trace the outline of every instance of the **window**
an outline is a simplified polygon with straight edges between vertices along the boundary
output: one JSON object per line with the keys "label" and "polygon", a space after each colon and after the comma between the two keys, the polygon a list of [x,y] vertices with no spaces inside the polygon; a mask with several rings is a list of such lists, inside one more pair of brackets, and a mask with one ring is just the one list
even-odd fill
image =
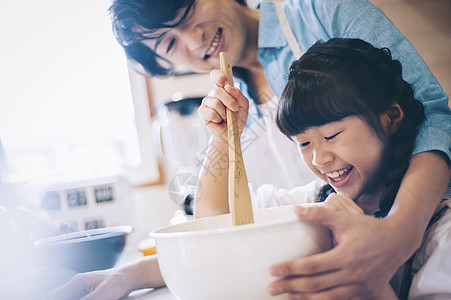
{"label": "window", "polygon": [[61,175],[100,172],[126,172],[135,185],[158,180],[158,169],[150,144],[150,117],[147,100],[145,79],[130,70],[121,47],[116,42],[111,29],[111,22],[107,10],[111,1],[102,0],[61,1],[57,0],[29,1],[3,1],[0,5],[0,27],[2,31],[2,54],[0,60],[2,68],[0,96],[0,137],[5,150],[9,181],[16,182]]}

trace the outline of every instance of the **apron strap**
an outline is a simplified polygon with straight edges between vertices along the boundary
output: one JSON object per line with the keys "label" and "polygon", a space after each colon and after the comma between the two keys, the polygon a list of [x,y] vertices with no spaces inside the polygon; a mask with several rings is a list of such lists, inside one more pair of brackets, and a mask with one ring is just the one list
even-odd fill
{"label": "apron strap", "polygon": [[272,1],[275,5],[278,18],[283,32],[290,48],[296,59],[299,59],[302,55],[302,51],[299,46],[295,36],[294,35],[292,31],[287,17],[283,6],[283,1]]}

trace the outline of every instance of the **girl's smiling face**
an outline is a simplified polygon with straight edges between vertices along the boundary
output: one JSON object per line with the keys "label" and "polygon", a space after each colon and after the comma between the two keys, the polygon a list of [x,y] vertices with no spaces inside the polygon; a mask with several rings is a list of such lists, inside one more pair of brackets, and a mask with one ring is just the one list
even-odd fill
{"label": "girl's smiling face", "polygon": [[319,126],[310,127],[302,133],[293,137],[299,146],[300,153],[305,164],[317,176],[330,184],[338,192],[343,192],[356,201],[363,195],[367,193],[373,194],[378,191],[378,187],[381,180],[381,171],[384,165],[383,161],[385,145],[378,134],[375,131],[365,120],[357,116],[348,116],[338,121]]}
{"label": "girl's smiling face", "polygon": [[[239,66],[248,53],[245,49],[255,48],[257,44],[257,28],[253,28],[258,25],[258,11],[249,9],[233,0],[222,1],[196,0],[193,6],[183,22],[175,28],[162,28],[150,36],[160,38],[142,41],[148,47],[154,50],[157,54],[183,70],[198,72],[206,72],[219,67],[219,53],[226,50],[232,59],[232,65]],[[251,20],[250,15],[254,16],[255,26],[250,25]]]}

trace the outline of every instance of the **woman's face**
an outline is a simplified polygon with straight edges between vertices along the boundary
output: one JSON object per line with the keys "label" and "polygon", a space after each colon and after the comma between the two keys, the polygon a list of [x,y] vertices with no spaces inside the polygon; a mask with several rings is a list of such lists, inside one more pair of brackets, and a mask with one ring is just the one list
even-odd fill
{"label": "woman's face", "polygon": [[[239,4],[234,0],[213,1],[209,0],[196,0],[194,5],[182,24],[172,29],[165,28],[160,30],[151,36],[163,35],[159,40],[143,40],[144,44],[155,51],[156,53],[181,69],[196,72],[206,72],[219,67],[219,53],[223,51],[227,51],[232,59],[232,65],[239,65],[241,59],[245,51],[252,42],[249,31],[247,8]],[[256,34],[254,39],[255,48],[257,45]]]}
{"label": "woman's face", "polygon": [[361,118],[356,116],[349,116],[338,121],[319,126],[311,127],[302,133],[293,138],[298,142],[301,155],[304,162],[315,175],[332,185],[337,192],[343,192],[356,201],[360,197],[366,193],[374,193],[375,189],[380,183],[381,176],[380,172],[383,166],[384,143],[377,134],[373,128],[369,126],[367,122]]}

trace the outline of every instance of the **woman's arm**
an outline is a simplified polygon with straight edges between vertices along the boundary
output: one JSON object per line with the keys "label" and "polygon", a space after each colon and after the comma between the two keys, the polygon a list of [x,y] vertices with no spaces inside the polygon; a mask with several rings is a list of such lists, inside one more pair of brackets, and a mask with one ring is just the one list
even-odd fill
{"label": "woman's arm", "polygon": [[[392,240],[399,248],[404,250],[394,254],[394,261],[406,261],[421,244],[423,235],[430,219],[438,204],[442,199],[446,191],[450,178],[450,170],[447,157],[442,153],[435,151],[430,151],[417,154],[411,158],[410,165],[403,179],[392,207],[385,221],[392,224],[393,228],[398,228],[392,234]],[[403,229],[401,232],[399,228]]]}

